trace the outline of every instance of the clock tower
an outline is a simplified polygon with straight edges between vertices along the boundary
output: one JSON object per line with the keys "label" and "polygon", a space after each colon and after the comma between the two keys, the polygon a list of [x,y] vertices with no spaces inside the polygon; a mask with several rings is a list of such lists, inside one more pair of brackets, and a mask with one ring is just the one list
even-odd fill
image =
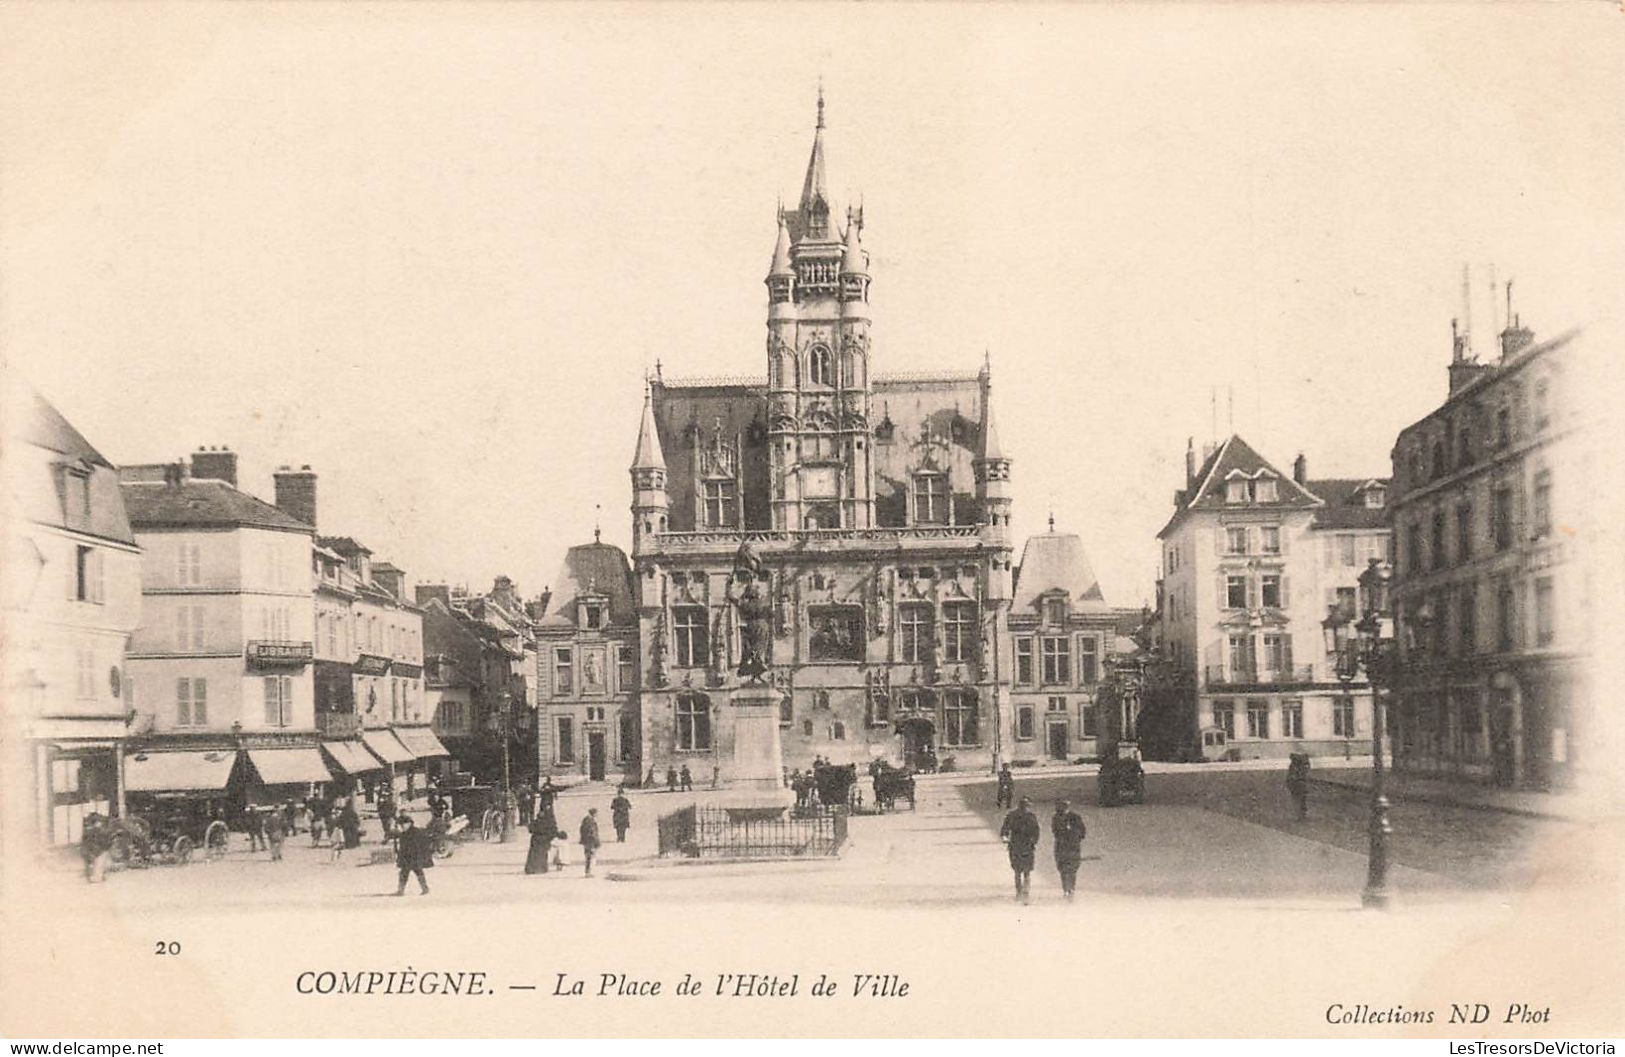
{"label": "clock tower", "polygon": [[874,525],[874,466],[872,460],[868,256],[861,243],[862,209],[847,209],[844,230],[837,230],[825,177],[824,100],[820,89],[812,149],[797,209],[779,209],[777,241],[766,283],[769,295],[768,313],[769,465],[772,526],[781,530],[865,528]]}

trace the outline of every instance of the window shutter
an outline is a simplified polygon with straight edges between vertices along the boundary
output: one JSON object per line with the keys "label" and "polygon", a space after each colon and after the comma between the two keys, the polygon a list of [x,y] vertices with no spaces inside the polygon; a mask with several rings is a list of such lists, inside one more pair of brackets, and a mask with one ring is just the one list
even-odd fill
{"label": "window shutter", "polygon": [[178,726],[188,725],[190,721],[190,681],[187,677],[177,678],[176,685],[176,721]]}
{"label": "window shutter", "polygon": [[1214,547],[1216,556],[1223,556],[1226,551],[1227,536],[1226,527],[1220,523],[1214,530]]}
{"label": "window shutter", "polygon": [[1276,535],[1279,553],[1285,555],[1289,549],[1289,536],[1288,527],[1285,523],[1276,528]]}
{"label": "window shutter", "polygon": [[1218,609],[1223,609],[1228,608],[1227,579],[1222,572],[1217,575],[1216,586],[1216,605]]}
{"label": "window shutter", "polygon": [[1290,607],[1289,577],[1283,573],[1280,579],[1280,584],[1279,588],[1281,608],[1285,609]]}
{"label": "window shutter", "polygon": [[1249,574],[1246,578],[1246,595],[1248,602],[1248,607],[1255,609],[1261,607],[1261,578]]}
{"label": "window shutter", "polygon": [[1290,634],[1283,634],[1281,638],[1282,645],[1281,649],[1282,653],[1282,666],[1286,673],[1291,673],[1294,667],[1293,663],[1292,642],[1292,638]]}
{"label": "window shutter", "polygon": [[202,725],[207,723],[208,719],[207,710],[207,684],[206,679],[200,678],[191,679],[192,689],[193,717],[194,724]]}

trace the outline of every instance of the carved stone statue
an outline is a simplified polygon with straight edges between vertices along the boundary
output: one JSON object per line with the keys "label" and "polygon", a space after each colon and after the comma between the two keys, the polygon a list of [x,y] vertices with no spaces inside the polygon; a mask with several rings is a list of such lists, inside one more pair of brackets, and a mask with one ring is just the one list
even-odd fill
{"label": "carved stone statue", "polygon": [[758,685],[764,682],[762,675],[768,671],[771,646],[772,605],[758,587],[763,564],[748,541],[741,543],[735,557],[733,573],[727,587],[727,599],[735,606],[740,634],[741,651],[736,673]]}

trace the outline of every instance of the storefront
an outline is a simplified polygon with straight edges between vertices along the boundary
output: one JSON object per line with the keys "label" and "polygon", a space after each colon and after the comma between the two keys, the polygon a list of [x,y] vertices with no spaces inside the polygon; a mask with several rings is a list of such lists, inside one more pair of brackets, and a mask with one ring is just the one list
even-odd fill
{"label": "storefront", "polygon": [[302,804],[312,793],[332,780],[332,775],[323,761],[319,750],[313,747],[251,748],[246,753],[252,773],[252,780],[247,789],[247,802],[251,804],[284,804],[290,801]]}
{"label": "storefront", "polygon": [[[399,726],[392,728],[392,732],[401,743],[414,757],[414,765],[408,772],[407,796],[411,797],[427,791],[428,782],[438,776],[450,776],[450,753],[428,725],[418,726]],[[414,781],[420,774],[423,779],[421,783]]]}
{"label": "storefront", "polygon": [[322,746],[330,764],[329,769],[334,776],[333,789],[342,795],[353,794],[368,778],[380,776],[386,766],[359,741],[323,741]]}
{"label": "storefront", "polygon": [[416,758],[389,729],[375,729],[362,732],[362,740],[368,750],[384,764],[387,774],[385,781],[396,796],[404,795]]}

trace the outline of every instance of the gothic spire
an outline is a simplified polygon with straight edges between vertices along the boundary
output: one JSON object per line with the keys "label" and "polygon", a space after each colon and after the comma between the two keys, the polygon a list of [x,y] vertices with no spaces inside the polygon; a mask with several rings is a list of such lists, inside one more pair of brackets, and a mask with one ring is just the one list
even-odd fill
{"label": "gothic spire", "polygon": [[645,399],[632,470],[666,469],[652,409],[652,387],[646,387]]}
{"label": "gothic spire", "polygon": [[983,428],[983,442],[981,458],[984,461],[995,461],[1008,458],[1003,452],[996,425],[991,396],[991,387],[988,386]]}
{"label": "gothic spire", "polygon": [[815,201],[821,202],[827,212],[829,201],[825,183],[825,165],[823,141],[824,124],[824,102],[821,84],[818,91],[817,120],[813,144],[799,204],[799,208],[803,216],[809,213],[810,208]]}
{"label": "gothic spire", "polygon": [[849,209],[848,214],[848,223],[841,270],[847,274],[867,275],[867,255],[863,250],[860,239],[861,218]]}

